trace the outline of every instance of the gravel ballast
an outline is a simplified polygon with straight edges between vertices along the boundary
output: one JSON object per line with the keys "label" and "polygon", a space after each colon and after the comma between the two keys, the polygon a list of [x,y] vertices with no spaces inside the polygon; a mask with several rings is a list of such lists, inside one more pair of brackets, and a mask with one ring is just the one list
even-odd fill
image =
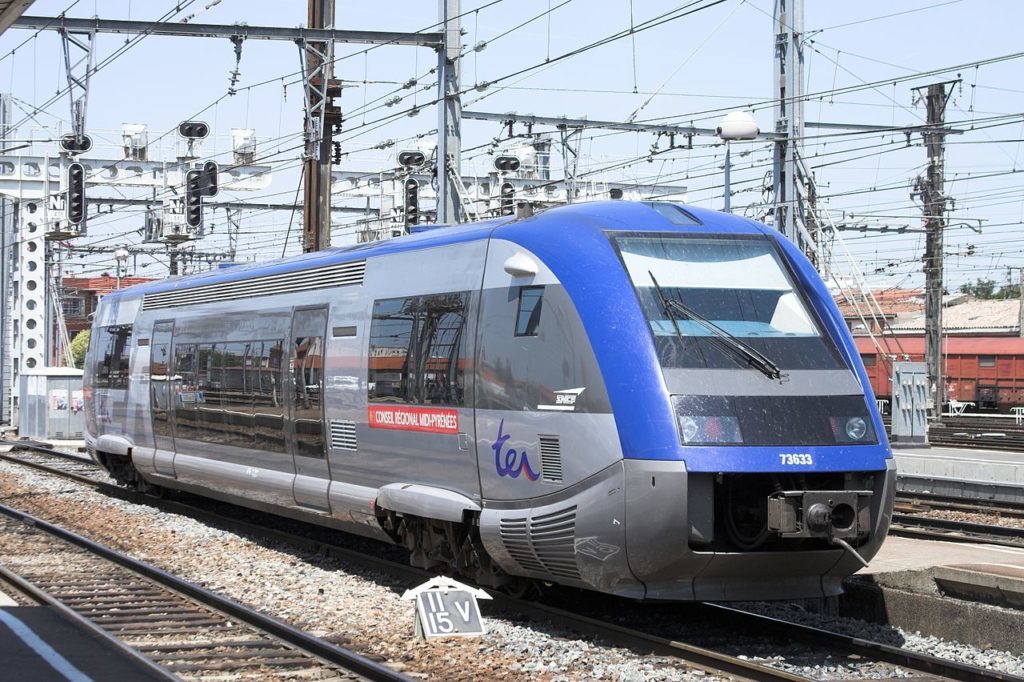
{"label": "gravel ballast", "polygon": [[[488,614],[488,601],[480,602],[489,632],[483,637],[439,639],[424,642],[414,637],[413,603],[399,599],[408,585],[378,573],[262,539],[255,540],[152,507],[114,499],[78,484],[0,461],[0,499],[10,505],[72,529],[98,541],[384,663],[408,675],[432,679],[570,680],[575,679],[636,680],[707,680],[715,677],[689,668],[684,662],[611,647],[549,624],[498,617]],[[787,605],[756,603],[756,609],[786,619],[825,625],[831,629],[885,642],[902,636],[906,648],[1019,675],[1024,674],[1024,657],[1018,653],[988,651],[850,619],[826,617],[803,612]],[[810,662],[805,666],[783,665],[787,670],[819,679],[845,676],[842,666],[833,672]],[[757,660],[769,664],[780,652],[757,652]],[[875,677],[869,669],[860,669],[860,677]],[[893,676],[890,670],[876,676]]]}

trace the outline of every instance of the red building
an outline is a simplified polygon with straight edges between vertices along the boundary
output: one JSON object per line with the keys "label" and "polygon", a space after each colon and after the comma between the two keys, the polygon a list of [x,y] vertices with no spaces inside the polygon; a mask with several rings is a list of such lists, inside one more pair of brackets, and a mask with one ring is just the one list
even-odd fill
{"label": "red building", "polygon": [[[1024,317],[1024,302],[1018,299],[982,300],[959,294],[945,297],[943,311],[942,363],[946,399],[974,403],[978,409],[996,409],[1006,413],[1011,407],[1024,406],[1024,340],[1021,321]],[[839,295],[837,302],[852,332],[875,394],[880,398],[891,398],[892,361],[924,361],[924,326],[923,295],[920,290],[891,290],[874,295],[881,313],[867,315],[867,302],[863,297],[854,303]]]}
{"label": "red building", "polygon": [[[91,316],[103,296],[118,288],[118,278],[105,274],[97,277],[66,277],[62,279],[63,293],[61,298],[63,314],[69,337],[73,339],[78,332],[91,326]],[[153,281],[153,278],[131,277],[120,277],[120,288]]]}

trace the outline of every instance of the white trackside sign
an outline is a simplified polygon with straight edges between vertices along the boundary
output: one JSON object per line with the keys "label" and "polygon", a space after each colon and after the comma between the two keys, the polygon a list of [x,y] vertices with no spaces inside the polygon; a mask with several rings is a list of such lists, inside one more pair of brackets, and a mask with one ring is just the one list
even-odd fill
{"label": "white trackside sign", "polygon": [[404,593],[402,599],[416,599],[416,634],[425,639],[436,637],[481,635],[486,633],[477,601],[478,597],[491,598],[484,591],[476,589],[445,577],[436,577],[420,586]]}

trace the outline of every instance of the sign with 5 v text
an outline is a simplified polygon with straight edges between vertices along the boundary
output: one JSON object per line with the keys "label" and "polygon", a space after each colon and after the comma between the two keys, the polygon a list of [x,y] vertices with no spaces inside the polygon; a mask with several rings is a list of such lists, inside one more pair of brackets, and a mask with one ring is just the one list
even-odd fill
{"label": "sign with 5 v text", "polygon": [[426,638],[448,636],[471,636],[484,634],[485,630],[476,598],[471,592],[462,590],[428,590],[417,595],[417,633]]}
{"label": "sign with 5 v text", "polygon": [[492,598],[486,591],[466,585],[445,576],[436,576],[423,584],[406,591],[402,596],[403,600],[416,601],[416,634],[425,639],[434,637],[483,635],[485,631],[477,600]]}

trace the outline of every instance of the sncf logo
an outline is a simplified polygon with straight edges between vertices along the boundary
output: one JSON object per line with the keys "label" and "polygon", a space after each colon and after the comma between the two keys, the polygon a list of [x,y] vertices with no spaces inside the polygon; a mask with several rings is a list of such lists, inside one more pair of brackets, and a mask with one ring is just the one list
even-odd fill
{"label": "sncf logo", "polygon": [[578,397],[586,390],[584,386],[580,388],[566,389],[553,392],[555,397],[554,404],[538,404],[537,410],[562,411],[574,411]]}

